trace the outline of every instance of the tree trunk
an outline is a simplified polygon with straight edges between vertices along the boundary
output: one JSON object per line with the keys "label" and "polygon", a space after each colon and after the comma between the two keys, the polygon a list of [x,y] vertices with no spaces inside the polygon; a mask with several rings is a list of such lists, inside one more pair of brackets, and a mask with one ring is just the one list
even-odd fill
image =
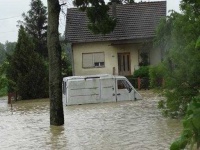
{"label": "tree trunk", "polygon": [[48,4],[48,24],[47,39],[47,43],[49,58],[49,88],[50,108],[50,124],[59,126],[64,124],[63,104],[62,103],[62,85],[61,66],[61,48],[59,40],[59,35],[58,31],[59,21],[60,5],[58,0],[47,0]]}

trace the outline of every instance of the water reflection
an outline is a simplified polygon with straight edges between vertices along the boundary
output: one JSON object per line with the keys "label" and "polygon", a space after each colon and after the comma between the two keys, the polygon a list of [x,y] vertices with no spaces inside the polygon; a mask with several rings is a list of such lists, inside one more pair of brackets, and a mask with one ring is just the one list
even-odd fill
{"label": "water reflection", "polygon": [[8,106],[6,100],[0,100],[0,116],[1,120],[0,125],[0,149],[25,149],[50,149],[54,150],[59,149],[67,150],[65,149],[74,150],[130,150],[165,150],[169,149],[169,144],[179,135],[181,128],[180,121],[171,119],[163,118],[157,107],[157,102],[161,97],[155,95],[150,91],[146,92],[142,91],[144,98],[142,101],[129,102],[107,103],[101,104],[81,105],[64,107],[65,117],[65,125],[60,127],[50,126],[49,123],[49,100],[28,101],[18,102],[13,104],[13,115],[11,112],[9,104]]}
{"label": "water reflection", "polygon": [[67,147],[67,143],[65,133],[64,135],[65,131],[64,126],[50,126],[50,141],[47,141],[47,145],[49,145],[50,149],[54,150],[55,149],[65,149]]}

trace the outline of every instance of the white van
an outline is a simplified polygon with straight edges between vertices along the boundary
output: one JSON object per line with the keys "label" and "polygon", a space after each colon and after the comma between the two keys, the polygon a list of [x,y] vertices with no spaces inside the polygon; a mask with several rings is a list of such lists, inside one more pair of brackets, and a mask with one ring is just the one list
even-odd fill
{"label": "white van", "polygon": [[86,104],[91,103],[114,102],[129,100],[135,100],[142,99],[141,95],[139,94],[127,79],[126,77],[122,76],[117,76],[106,74],[102,74],[100,75],[80,76],[75,76],[67,77],[63,78],[63,101],[64,105]]}

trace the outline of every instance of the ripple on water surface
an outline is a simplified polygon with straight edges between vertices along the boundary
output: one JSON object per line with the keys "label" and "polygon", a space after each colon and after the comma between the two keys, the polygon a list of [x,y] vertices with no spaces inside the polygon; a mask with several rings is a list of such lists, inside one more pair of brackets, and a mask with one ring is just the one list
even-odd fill
{"label": "ripple on water surface", "polygon": [[179,134],[181,130],[181,124],[179,120],[174,120],[167,118],[163,118],[157,108],[157,101],[162,98],[149,91],[140,91],[144,97],[143,100],[137,101],[132,101],[113,103],[94,104],[86,105],[80,105],[64,107],[65,119],[65,125],[60,127],[50,126],[49,123],[49,100],[37,100],[17,102],[13,104],[13,109],[11,112],[10,105],[6,104],[6,100],[0,100],[0,115],[1,119],[0,126],[0,149],[8,150],[15,149],[25,150],[28,149],[50,149],[54,150],[58,149],[80,150],[153,150],[168,150],[170,144]]}

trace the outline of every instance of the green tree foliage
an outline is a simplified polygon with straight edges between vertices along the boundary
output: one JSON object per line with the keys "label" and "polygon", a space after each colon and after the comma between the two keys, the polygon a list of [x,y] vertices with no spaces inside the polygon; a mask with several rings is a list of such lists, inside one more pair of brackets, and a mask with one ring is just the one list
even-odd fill
{"label": "green tree foliage", "polygon": [[15,48],[15,42],[8,42],[8,40],[5,44],[1,44],[0,42],[0,96],[3,96],[7,94],[7,91],[8,81],[6,77],[6,68],[8,67],[8,63],[6,59],[6,55],[12,55],[13,52]]}
{"label": "green tree foliage", "polygon": [[196,144],[196,149],[199,149],[200,147],[200,97],[196,97],[194,98],[193,98],[187,109],[186,115],[183,120],[183,130],[181,135],[177,140],[173,142],[170,148],[170,150],[178,150],[185,149],[186,147],[186,146],[191,150],[193,150]]}
{"label": "green tree foliage", "polygon": [[156,66],[153,66],[149,67],[149,71],[150,83],[150,87],[154,88],[158,88],[159,86],[159,88],[165,86],[163,85],[164,83],[163,79],[165,75],[165,68],[163,64],[162,63]]}
{"label": "green tree foliage", "polygon": [[110,5],[114,2],[117,4],[129,4],[134,3],[134,0],[109,0],[111,1],[107,3]]}
{"label": "green tree foliage", "polygon": [[24,25],[27,32],[32,38],[35,46],[34,50],[43,56],[46,57],[48,56],[47,43],[47,9],[43,4],[41,0],[32,0],[30,4],[30,10],[26,13],[28,14],[23,13],[22,15],[24,19],[23,25]]}
{"label": "green tree foliage", "polygon": [[48,77],[45,71],[43,71],[47,69],[43,60],[39,55],[39,54],[34,51],[34,45],[31,38],[30,37],[26,32],[23,26],[20,26],[19,32],[18,35],[18,42],[17,40],[16,48],[12,56],[8,56],[8,59],[9,65],[7,69],[7,78],[9,82],[8,89],[9,92],[16,91],[18,92],[22,99],[31,99],[47,97],[48,89]]}
{"label": "green tree foliage", "polygon": [[62,77],[71,76],[72,76],[72,65],[70,60],[70,56],[68,52],[67,54],[67,44],[63,43],[61,45],[62,50],[61,57],[62,72]]}
{"label": "green tree foliage", "polygon": [[7,81],[5,75],[5,66],[6,54],[5,45],[1,43],[0,44],[0,96],[2,96],[6,95],[7,91]]}
{"label": "green tree foliage", "polygon": [[5,60],[6,56],[5,53],[6,55],[4,44],[0,43],[0,64],[2,64]]}
{"label": "green tree foliage", "polygon": [[7,93],[8,79],[7,81],[6,75],[6,71],[8,64],[5,60],[1,65],[0,63],[0,96],[5,96]]}
{"label": "green tree foliage", "polygon": [[167,98],[167,101],[162,101],[159,106],[164,110],[165,114],[175,117],[177,116],[184,115],[186,111],[188,105],[191,101],[193,97],[199,95],[200,85],[200,49],[198,46],[200,31],[200,19],[198,15],[195,14],[199,12],[196,10],[198,5],[194,5],[198,1],[190,1],[195,3],[188,3],[189,1],[181,1],[181,7],[183,11],[183,15],[175,12],[172,12],[170,16],[167,17],[167,19],[163,20],[158,28],[156,41],[159,46],[164,50],[166,54],[166,58],[164,62],[164,66],[166,67],[165,77],[164,78],[166,90],[165,89],[165,94]]}
{"label": "green tree foliage", "polygon": [[4,44],[5,48],[6,54],[11,55],[12,55],[14,51],[16,46],[16,42],[10,42],[6,41],[5,46]]}
{"label": "green tree foliage", "polygon": [[164,72],[165,90],[164,90],[167,100],[159,102],[159,107],[163,109],[164,114],[168,116],[175,117],[185,115],[183,122],[183,131],[181,135],[177,140],[173,142],[170,148],[172,150],[179,150],[187,148],[193,150],[195,144],[198,150],[200,147],[200,100],[199,96],[200,86],[200,49],[199,45],[200,25],[200,19],[199,15],[200,11],[200,5],[199,1],[193,0],[182,0],[180,5],[183,12],[182,14],[174,12],[164,20],[162,20],[158,28],[157,33],[156,43],[164,50],[166,54],[166,58],[163,64],[164,68]]}
{"label": "green tree foliage", "polygon": [[200,1],[198,0],[182,0],[181,3],[181,8],[184,12],[184,10],[188,10],[188,7],[190,9],[191,13],[197,17],[200,16],[200,8],[199,10],[200,6]]}
{"label": "green tree foliage", "polygon": [[64,36],[60,36],[61,52],[61,61],[62,73],[62,77],[71,76],[72,76],[72,60],[71,55],[72,57],[71,50],[71,46],[68,42],[67,44],[64,39],[66,38]]}
{"label": "green tree foliage", "polygon": [[12,53],[13,53],[15,48],[16,42],[8,42],[8,41],[4,44],[0,43],[0,64],[3,64],[6,59],[6,53],[8,55],[12,55]]}
{"label": "green tree foliage", "polygon": [[87,17],[89,18],[89,22],[88,27],[94,34],[107,34],[113,31],[116,25],[117,20],[115,19],[117,18],[109,16],[108,12],[109,10],[109,5],[106,5],[104,1],[105,0],[74,0],[73,2],[75,6],[76,6],[81,9],[79,10],[86,11]]}

